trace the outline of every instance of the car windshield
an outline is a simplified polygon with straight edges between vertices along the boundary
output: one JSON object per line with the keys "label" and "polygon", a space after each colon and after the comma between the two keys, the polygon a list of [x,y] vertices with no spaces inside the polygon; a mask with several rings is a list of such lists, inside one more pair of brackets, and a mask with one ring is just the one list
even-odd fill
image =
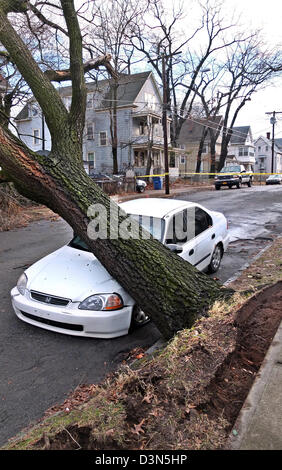
{"label": "car windshield", "polygon": [[220,172],[222,173],[235,172],[240,172],[241,170],[240,166],[236,165],[232,165],[234,166],[226,166],[222,168]]}
{"label": "car windshield", "polygon": [[135,220],[156,239],[160,241],[162,240],[163,236],[165,223],[164,219],[159,218],[155,217],[142,215],[134,214],[130,214],[130,217],[134,219]]}
{"label": "car windshield", "polygon": [[[133,214],[127,214],[135,220],[157,240],[161,241],[163,237],[164,231],[165,221],[159,218],[141,215]],[[89,252],[90,250],[86,243],[76,234],[70,242],[68,246],[80,250]]]}

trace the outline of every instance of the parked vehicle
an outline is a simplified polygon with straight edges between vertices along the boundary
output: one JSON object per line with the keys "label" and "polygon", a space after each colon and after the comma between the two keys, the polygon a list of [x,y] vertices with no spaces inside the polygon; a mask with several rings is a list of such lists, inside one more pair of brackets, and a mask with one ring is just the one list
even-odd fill
{"label": "parked vehicle", "polygon": [[282,180],[282,174],[276,174],[274,175],[270,175],[266,180],[266,185],[275,184],[281,184]]}
{"label": "parked vehicle", "polygon": [[136,191],[140,193],[144,192],[147,186],[147,183],[144,181],[140,179],[136,179]]}
{"label": "parked vehicle", "polygon": [[214,182],[216,190],[220,190],[222,186],[226,186],[232,189],[232,186],[236,186],[238,189],[241,188],[242,184],[246,184],[251,187],[253,179],[253,172],[249,171],[247,172],[244,165],[228,165],[230,166],[225,166],[221,169],[220,173],[216,176]]}
{"label": "parked vehicle", "polygon": [[[74,236],[70,243],[38,261],[27,269],[20,277],[16,286],[11,291],[12,305],[18,318],[33,325],[57,332],[84,337],[113,338],[127,334],[132,328],[146,324],[150,319],[138,306],[133,299],[107,271],[78,236]],[[228,246],[227,221],[223,214],[208,210],[198,204],[183,201],[154,198],[146,199],[141,198],[122,203],[121,208],[139,223],[169,249],[200,270],[218,271],[223,254]]]}

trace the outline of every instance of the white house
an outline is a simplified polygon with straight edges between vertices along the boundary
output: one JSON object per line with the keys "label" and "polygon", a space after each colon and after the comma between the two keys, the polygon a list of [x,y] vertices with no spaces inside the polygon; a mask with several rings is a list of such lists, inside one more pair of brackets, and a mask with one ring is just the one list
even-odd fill
{"label": "white house", "polygon": [[254,170],[255,164],[255,147],[250,126],[240,126],[235,128],[234,126],[228,149],[227,162],[236,162],[245,166],[246,170]]}
{"label": "white house", "polygon": [[[118,145],[117,154],[119,171],[124,171],[128,168],[134,168],[136,174],[141,175],[146,173],[147,159],[150,150],[152,161],[151,172],[155,168],[164,169],[164,147],[162,121],[162,99],[159,89],[152,72],[143,72],[130,75],[121,75],[118,81],[117,96],[117,137]],[[83,142],[83,160],[85,169],[89,173],[112,173],[113,164],[111,134],[111,119],[113,98],[111,80],[101,80],[97,82],[86,83],[88,90],[85,131]],[[51,146],[50,134],[40,109],[35,100],[31,99],[21,111],[15,119],[21,139],[34,151],[50,150]],[[71,86],[59,88],[60,95],[67,109],[71,106]],[[169,120],[167,125],[169,137]],[[171,153],[177,149],[170,149]]]}
{"label": "white house", "polygon": [[[255,146],[255,160],[256,158],[255,167],[255,171],[258,173],[272,173],[272,141],[270,137],[270,133],[267,133],[267,137],[261,136],[254,142]],[[282,139],[274,139],[273,165],[273,172],[282,173]]]}

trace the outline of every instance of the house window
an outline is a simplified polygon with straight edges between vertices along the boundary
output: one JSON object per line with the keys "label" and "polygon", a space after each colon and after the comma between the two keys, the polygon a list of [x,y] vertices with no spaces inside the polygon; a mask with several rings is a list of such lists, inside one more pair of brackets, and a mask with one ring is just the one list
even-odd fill
{"label": "house window", "polygon": [[87,157],[87,161],[90,162],[94,162],[95,160],[95,153],[93,152],[88,152]]}
{"label": "house window", "polygon": [[266,146],[265,149],[265,151],[268,151],[268,146]]}
{"label": "house window", "polygon": [[239,149],[239,156],[248,156],[248,147],[242,147],[240,148]]}
{"label": "house window", "polygon": [[87,101],[86,105],[87,109],[92,109],[93,107],[93,100],[94,96],[93,93],[88,93],[87,96]]}
{"label": "house window", "polygon": [[95,169],[95,153],[93,152],[88,152],[86,157],[87,159],[85,163],[84,161],[84,166],[86,171],[89,175],[93,174]]}
{"label": "house window", "polygon": [[107,132],[105,131],[99,133],[99,138],[100,146],[106,146],[107,144]]}
{"label": "house window", "polygon": [[187,163],[186,162],[186,156],[185,155],[181,155],[180,159],[180,163],[183,164]]}
{"label": "house window", "polygon": [[145,165],[145,156],[144,152],[140,152],[136,151],[134,153],[134,165],[137,167],[144,167]]}
{"label": "house window", "polygon": [[207,145],[203,145],[202,152],[202,154],[207,154],[208,152],[208,146]]}
{"label": "house window", "polygon": [[38,116],[39,112],[38,107],[37,107],[33,105],[32,105],[30,109],[30,115],[31,117],[35,117]]}
{"label": "house window", "polygon": [[87,123],[87,140],[94,140],[94,123],[90,122],[91,123]]}
{"label": "house window", "polygon": [[38,129],[34,129],[33,132],[33,144],[35,145],[39,145],[40,143],[40,130]]}
{"label": "house window", "polygon": [[145,93],[145,100],[147,107],[151,109],[151,110],[155,110],[156,106],[156,98],[153,94],[149,93]]}
{"label": "house window", "polygon": [[139,125],[139,135],[145,135],[146,133],[145,131],[147,127],[145,121],[141,121]]}
{"label": "house window", "polygon": [[169,159],[169,166],[173,168],[175,168],[175,162],[176,164],[175,159],[175,154],[173,153],[171,153]]}

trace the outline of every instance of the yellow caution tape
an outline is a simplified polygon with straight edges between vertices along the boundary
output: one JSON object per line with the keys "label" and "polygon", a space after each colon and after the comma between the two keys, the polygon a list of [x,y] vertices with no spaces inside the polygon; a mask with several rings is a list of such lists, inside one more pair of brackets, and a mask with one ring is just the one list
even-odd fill
{"label": "yellow caution tape", "polygon": [[[157,174],[147,175],[143,175],[135,176],[135,178],[140,178],[159,177],[163,177],[167,175],[169,175],[173,177],[181,177],[185,175],[196,175],[200,176],[205,175],[216,176],[229,175],[240,174],[235,172],[233,173],[229,173],[231,172],[226,173],[220,172],[222,173],[214,173],[202,172],[200,173],[192,172],[190,173],[182,173],[178,175],[170,175],[170,173]],[[270,175],[281,175],[282,177],[282,173],[252,173],[246,172],[245,175],[247,176],[252,175],[250,176]]]}

